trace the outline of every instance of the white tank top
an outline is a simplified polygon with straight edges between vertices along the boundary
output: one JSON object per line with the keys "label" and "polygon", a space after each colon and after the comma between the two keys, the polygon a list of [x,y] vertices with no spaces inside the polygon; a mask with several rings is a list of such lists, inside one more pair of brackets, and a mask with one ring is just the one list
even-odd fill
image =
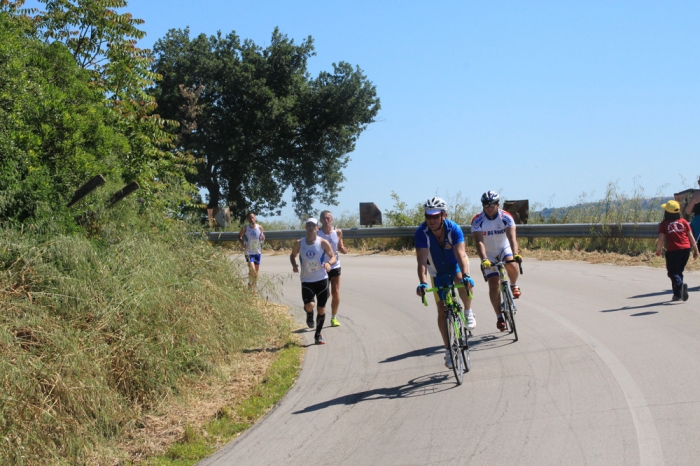
{"label": "white tank top", "polygon": [[243,237],[245,245],[245,249],[247,254],[261,254],[261,226],[256,224],[255,228],[251,228],[250,225],[246,225],[246,229],[245,233]]}
{"label": "white tank top", "polygon": [[328,277],[326,270],[322,265],[325,261],[326,255],[321,246],[321,238],[317,237],[316,241],[312,245],[308,245],[305,237],[301,239],[300,256],[300,277],[302,282],[315,282],[323,280]]}
{"label": "white tank top", "polygon": [[323,238],[329,242],[334,253],[336,257],[336,263],[332,266],[332,270],[340,267],[340,261],[338,253],[338,243],[339,241],[336,229],[333,227],[331,234],[326,235],[321,228],[318,232],[319,237]]}

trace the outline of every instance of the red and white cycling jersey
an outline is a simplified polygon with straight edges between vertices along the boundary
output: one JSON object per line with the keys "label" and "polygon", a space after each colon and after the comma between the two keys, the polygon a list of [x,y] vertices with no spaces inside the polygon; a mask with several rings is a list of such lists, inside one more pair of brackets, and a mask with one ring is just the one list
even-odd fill
{"label": "red and white cycling jersey", "polygon": [[505,229],[515,225],[513,217],[506,211],[499,209],[497,214],[494,219],[489,219],[483,211],[478,214],[473,218],[471,226],[471,232],[483,232],[483,240],[487,256],[495,258],[500,258],[501,253],[506,249],[510,250],[510,244],[507,238]]}

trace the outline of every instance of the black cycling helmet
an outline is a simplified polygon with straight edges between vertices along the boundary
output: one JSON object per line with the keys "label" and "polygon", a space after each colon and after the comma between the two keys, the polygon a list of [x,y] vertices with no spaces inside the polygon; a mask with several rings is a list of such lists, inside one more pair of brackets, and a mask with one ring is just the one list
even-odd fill
{"label": "black cycling helmet", "polygon": [[482,205],[493,205],[498,204],[500,203],[500,199],[498,193],[494,191],[487,191],[482,195],[481,199]]}

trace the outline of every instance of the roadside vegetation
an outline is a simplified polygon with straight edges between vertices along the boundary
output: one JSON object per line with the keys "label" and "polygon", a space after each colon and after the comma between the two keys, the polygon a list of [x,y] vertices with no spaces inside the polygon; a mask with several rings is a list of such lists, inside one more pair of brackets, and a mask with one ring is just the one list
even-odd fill
{"label": "roadside vegetation", "polygon": [[[170,444],[202,433],[203,419],[195,419],[188,426],[184,406],[196,404],[191,395],[193,387],[229,387],[209,410],[209,418],[234,419],[239,430],[270,408],[270,402],[248,414],[230,405],[237,395],[240,402],[257,404],[236,392],[247,391],[263,381],[273,360],[282,353],[295,376],[301,351],[292,335],[292,322],[284,310],[272,313],[263,301],[253,299],[246,285],[245,270],[200,237],[187,234],[191,226],[179,221],[153,222],[138,213],[138,203],[125,202],[117,208],[95,214],[93,236],[69,235],[43,228],[3,228],[0,232],[0,427],[0,464],[112,464],[117,461],[143,458],[166,449]],[[237,378],[248,380],[248,387],[233,389],[230,381]],[[167,419],[174,406],[181,406],[178,417]],[[166,434],[158,432],[157,423],[165,424]],[[228,438],[238,431],[229,429]],[[262,362],[260,354],[271,357]],[[176,450],[169,455],[178,458]]]}

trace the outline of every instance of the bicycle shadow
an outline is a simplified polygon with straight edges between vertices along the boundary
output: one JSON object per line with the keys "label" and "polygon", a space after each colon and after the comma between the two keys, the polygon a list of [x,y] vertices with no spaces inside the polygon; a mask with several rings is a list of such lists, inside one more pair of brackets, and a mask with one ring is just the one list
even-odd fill
{"label": "bicycle shadow", "polygon": [[378,363],[386,363],[399,361],[405,359],[416,357],[428,357],[433,356],[437,354],[444,354],[445,349],[444,346],[433,346],[435,347],[430,347],[416,350],[394,356],[384,359]]}
{"label": "bicycle shadow", "polygon": [[302,414],[316,411],[336,405],[344,405],[348,406],[356,404],[360,402],[384,399],[393,399],[427,395],[441,392],[458,386],[453,383],[448,383],[448,380],[453,380],[451,369],[449,372],[432,374],[415,378],[404,384],[392,387],[379,388],[341,396],[334,399],[308,406],[302,410],[292,412],[292,414]]}
{"label": "bicycle shadow", "polygon": [[515,343],[513,335],[507,332],[502,332],[498,331],[479,335],[479,337],[473,336],[469,339],[469,350],[475,352],[488,350],[501,347]]}

